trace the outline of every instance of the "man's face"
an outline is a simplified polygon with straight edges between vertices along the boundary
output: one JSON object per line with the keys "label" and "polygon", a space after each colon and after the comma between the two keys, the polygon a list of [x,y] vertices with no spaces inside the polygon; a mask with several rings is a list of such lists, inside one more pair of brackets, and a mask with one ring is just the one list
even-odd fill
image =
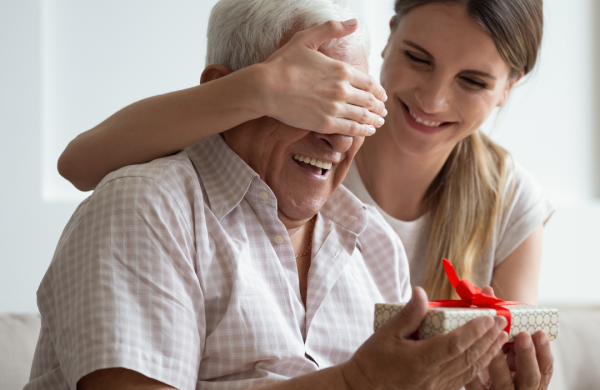
{"label": "man's face", "polygon": [[[350,137],[337,134],[326,135],[292,127],[269,117],[264,117],[243,124],[224,133],[226,142],[242,159],[252,167],[269,186],[277,197],[279,212],[286,218],[292,221],[301,221],[312,218],[327,201],[344,179],[356,153],[364,141],[364,137]],[[336,53],[332,50],[322,52],[326,55],[337,60],[343,61],[366,73],[368,71],[366,58],[362,48],[350,48]],[[299,161],[301,156],[325,163],[323,168]]]}

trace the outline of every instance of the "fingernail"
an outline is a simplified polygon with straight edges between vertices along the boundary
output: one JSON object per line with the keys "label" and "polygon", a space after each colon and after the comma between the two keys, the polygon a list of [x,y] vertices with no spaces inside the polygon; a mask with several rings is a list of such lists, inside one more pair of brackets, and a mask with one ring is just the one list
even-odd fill
{"label": "fingernail", "polygon": [[549,341],[548,336],[545,334],[544,334],[540,341],[541,346],[542,345],[546,345]]}
{"label": "fingernail", "polygon": [[388,115],[388,111],[384,108],[382,115],[382,117],[386,117]]}
{"label": "fingernail", "polygon": [[342,22],[346,25],[349,26],[354,26],[358,24],[358,20],[355,18]]}
{"label": "fingernail", "polygon": [[383,124],[385,123],[385,121],[381,116],[378,120],[378,123],[380,127],[384,125]]}
{"label": "fingernail", "polygon": [[376,133],[376,131],[375,127],[371,126],[370,127],[369,134],[372,135]]}
{"label": "fingernail", "polygon": [[528,335],[523,342],[523,347],[528,348],[530,348],[532,345],[532,340],[530,336]]}
{"label": "fingernail", "polygon": [[384,94],[382,101],[385,102],[389,99],[388,98],[387,94]]}
{"label": "fingernail", "polygon": [[504,344],[509,341],[509,336],[507,332],[503,331],[501,334],[501,340],[502,344]]}
{"label": "fingernail", "polygon": [[498,330],[501,330],[505,328],[507,324],[507,319],[501,316],[496,316],[495,319],[496,325]]}

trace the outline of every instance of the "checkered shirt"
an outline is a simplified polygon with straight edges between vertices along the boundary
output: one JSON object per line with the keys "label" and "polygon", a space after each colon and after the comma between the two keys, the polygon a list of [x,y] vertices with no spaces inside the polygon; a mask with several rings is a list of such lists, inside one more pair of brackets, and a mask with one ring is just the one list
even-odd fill
{"label": "checkered shirt", "polygon": [[228,146],[219,134],[197,143],[178,154],[146,164],[123,168],[107,176],[75,212],[62,234],[53,259],[36,295],[43,323],[27,389],[75,389],[79,379],[95,370],[116,367],[130,369],[179,389],[242,389],[281,381],[348,361],[357,348],[373,333],[374,303],[406,301],[410,296],[408,265],[402,243],[374,209],[364,205],[343,187],[338,188],[319,213],[315,224],[306,309],[301,301],[296,261],[287,230],[278,218],[276,197],[266,183]]}

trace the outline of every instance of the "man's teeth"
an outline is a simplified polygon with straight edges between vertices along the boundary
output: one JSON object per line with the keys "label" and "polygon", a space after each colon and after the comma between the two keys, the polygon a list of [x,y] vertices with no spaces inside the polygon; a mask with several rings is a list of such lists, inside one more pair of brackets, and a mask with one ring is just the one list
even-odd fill
{"label": "man's teeth", "polygon": [[292,157],[297,161],[308,163],[319,168],[325,169],[327,170],[331,169],[332,165],[332,163],[330,162],[326,162],[312,158],[306,157],[296,154]]}
{"label": "man's teeth", "polygon": [[438,127],[444,122],[431,122],[424,120],[419,117],[409,108],[409,112],[411,116],[415,119],[415,121],[426,126],[431,127]]}

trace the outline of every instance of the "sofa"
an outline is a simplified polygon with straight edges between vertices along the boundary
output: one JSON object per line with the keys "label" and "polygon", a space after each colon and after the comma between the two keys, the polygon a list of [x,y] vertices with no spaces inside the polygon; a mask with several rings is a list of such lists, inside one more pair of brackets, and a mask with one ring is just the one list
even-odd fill
{"label": "sofa", "polygon": [[[600,310],[561,310],[558,340],[551,342],[555,359],[555,372],[550,386],[550,390],[589,390],[600,389]],[[40,327],[40,317],[36,314],[0,314],[0,390],[21,390],[28,379],[31,365]]]}

